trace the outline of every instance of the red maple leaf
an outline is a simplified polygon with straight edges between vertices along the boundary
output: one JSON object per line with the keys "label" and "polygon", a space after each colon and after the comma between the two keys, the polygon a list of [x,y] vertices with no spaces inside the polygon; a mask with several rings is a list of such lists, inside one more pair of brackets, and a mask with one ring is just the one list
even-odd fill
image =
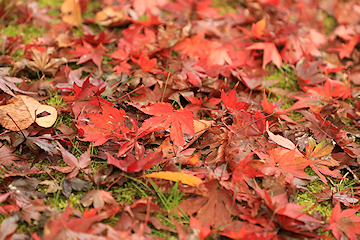
{"label": "red maple leaf", "polygon": [[264,165],[261,169],[262,173],[268,176],[271,175],[280,176],[278,175],[283,174],[286,178],[285,180],[289,183],[293,183],[293,178],[295,177],[303,179],[312,179],[309,175],[304,172],[304,170],[311,162],[310,160],[303,158],[301,154],[295,150],[297,149],[290,150],[283,148],[276,148],[268,151],[267,152],[269,155],[259,152],[255,151],[255,152],[261,159],[265,161]]}
{"label": "red maple leaf", "polygon": [[276,66],[280,69],[282,61],[281,55],[279,53],[274,43],[268,42],[257,42],[259,43],[254,43],[254,44],[246,48],[248,50],[264,50],[263,61],[262,67],[265,68],[268,63],[272,61]]}
{"label": "red maple leaf", "polygon": [[205,98],[200,98],[187,96],[186,98],[190,101],[190,104],[186,105],[186,107],[185,108],[192,112],[195,112],[201,109],[202,106],[207,107],[205,108],[215,109],[217,104],[218,105],[221,101],[221,99],[217,98],[208,98],[206,95]]}
{"label": "red maple leaf", "polygon": [[240,101],[237,100],[236,94],[236,90],[234,89],[233,89],[227,93],[229,94],[227,96],[225,92],[222,92],[221,95],[221,99],[223,102],[228,111],[232,112],[234,110],[239,110],[243,109],[245,110],[249,108],[250,104]]}
{"label": "red maple leaf", "polygon": [[100,73],[102,73],[101,65],[102,63],[102,55],[105,55],[105,51],[102,46],[102,44],[97,45],[97,47],[95,48],[90,44],[85,41],[83,41],[83,47],[77,49],[77,50],[70,52],[71,53],[75,55],[74,57],[76,58],[80,57],[80,58],[77,64],[81,64],[86,62],[92,60],[94,64],[98,67]]}
{"label": "red maple leaf", "polygon": [[359,239],[357,238],[359,237],[355,236],[360,234],[360,217],[355,215],[355,214],[358,210],[358,208],[352,209],[347,209],[341,212],[340,202],[338,202],[333,210],[329,219],[330,226],[329,226],[323,229],[326,230],[331,230],[333,234],[336,239],[342,239],[342,234],[346,234],[346,236],[350,239]]}
{"label": "red maple leaf", "polygon": [[171,126],[170,131],[170,137],[174,144],[178,146],[184,146],[185,142],[182,131],[188,134],[193,135],[195,134],[194,125],[194,114],[186,109],[182,109],[174,110],[171,104],[167,103],[154,103],[149,106],[138,108],[142,111],[147,114],[153,115],[155,116],[145,120],[140,130],[147,131],[155,132],[155,131],[167,129]]}
{"label": "red maple leaf", "polygon": [[349,58],[355,47],[358,43],[359,39],[359,35],[355,35],[352,39],[352,40],[348,42],[341,45],[337,45],[332,47],[327,51],[334,52],[339,52],[339,56],[341,60],[342,59],[346,57]]}
{"label": "red maple leaf", "polygon": [[146,155],[146,157],[144,157],[145,150],[143,146],[141,146],[143,149],[142,153],[136,158],[133,154],[129,154],[123,159],[117,159],[109,154],[110,153],[104,153],[106,154],[108,158],[108,162],[107,163],[115,166],[123,171],[128,172],[139,172],[143,170],[147,170],[151,168],[153,166],[160,163],[163,159],[162,156],[162,152],[156,151],[151,152]]}
{"label": "red maple leaf", "polygon": [[[88,99],[96,95],[100,95],[104,92],[105,88],[106,87],[102,84],[98,85],[93,85],[90,81],[91,73],[86,79],[84,82],[77,83],[74,84],[72,89],[75,93],[74,95],[68,96],[63,96],[63,99],[67,101],[75,101]],[[78,85],[81,84],[82,83],[82,85]]]}
{"label": "red maple leaf", "polygon": [[103,144],[111,138],[122,138],[124,133],[127,133],[131,130],[126,127],[126,121],[125,123],[126,115],[125,111],[121,109],[119,110],[113,107],[106,105],[102,106],[102,110],[103,109],[102,113],[87,113],[86,115],[89,121],[87,125],[82,126],[78,126],[80,134],[85,137],[81,141],[95,141],[94,146],[98,146]]}
{"label": "red maple leaf", "polygon": [[182,54],[183,54],[189,57],[193,57],[197,56],[201,58],[202,57],[207,56],[211,47],[212,42],[206,39],[204,39],[204,33],[200,33],[190,38],[186,38],[182,41],[175,45],[173,48],[174,51],[179,51],[181,55]]}
{"label": "red maple leaf", "polygon": [[167,0],[154,0],[150,1],[144,0],[134,0],[133,2],[133,6],[135,10],[138,14],[140,16],[144,15],[147,11],[148,11],[153,14],[158,15],[160,12],[159,6],[160,7],[164,5],[169,1]]}
{"label": "red maple leaf", "polygon": [[157,71],[156,72],[158,65],[156,59],[156,58],[149,59],[149,56],[145,55],[146,54],[141,54],[138,60],[134,58],[131,58],[133,62],[139,65],[141,69],[145,71],[150,72],[156,73]]}
{"label": "red maple leaf", "polygon": [[201,196],[194,198],[190,198],[186,199],[179,204],[179,208],[183,210],[187,214],[191,215],[197,213],[196,217],[200,222],[202,226],[210,225],[216,227],[227,224],[231,223],[231,215],[236,215],[239,211],[235,204],[234,206],[231,192],[225,189],[216,180],[212,180],[204,183],[201,189]]}
{"label": "red maple leaf", "polygon": [[205,70],[201,67],[197,65],[196,64],[198,60],[198,59],[194,57],[195,58],[183,58],[183,69],[180,73],[180,74],[184,79],[188,79],[191,84],[198,87],[201,87],[202,84],[201,79],[207,76],[203,73],[205,73]]}

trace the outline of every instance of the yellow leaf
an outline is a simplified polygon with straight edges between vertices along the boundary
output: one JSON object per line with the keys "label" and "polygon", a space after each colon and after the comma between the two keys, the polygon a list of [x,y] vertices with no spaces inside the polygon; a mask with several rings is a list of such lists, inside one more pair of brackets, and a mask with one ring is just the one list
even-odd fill
{"label": "yellow leaf", "polygon": [[180,181],[184,184],[190,185],[191,186],[195,186],[201,183],[202,181],[201,179],[192,175],[181,172],[182,173],[166,171],[162,171],[160,172],[155,172],[145,175],[144,176],[144,177],[157,178],[174,181]]}

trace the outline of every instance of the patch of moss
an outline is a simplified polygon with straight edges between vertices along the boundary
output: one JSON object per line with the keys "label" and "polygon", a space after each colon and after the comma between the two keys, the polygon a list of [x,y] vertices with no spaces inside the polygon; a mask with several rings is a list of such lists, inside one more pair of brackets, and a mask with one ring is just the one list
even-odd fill
{"label": "patch of moss", "polygon": [[59,107],[65,107],[66,105],[66,104],[63,100],[62,96],[58,95],[55,91],[54,93],[50,93],[50,97],[44,101],[49,105],[56,107],[54,108]]}
{"label": "patch of moss", "polygon": [[[9,217],[9,216],[1,214],[0,215],[0,225],[2,222],[3,221],[7,218]],[[6,204],[2,203],[0,205],[4,205]]]}
{"label": "patch of moss", "polygon": [[[63,195],[61,194],[60,193],[58,198],[54,197],[56,196],[49,197],[44,200],[44,204],[58,209],[62,211],[66,208],[68,204],[68,199]],[[69,197],[70,201],[70,206],[78,209],[83,212],[84,209],[80,203],[81,197],[83,196],[84,192],[78,191],[80,192],[75,192],[71,193]],[[55,196],[58,193],[54,193]]]}
{"label": "patch of moss", "polygon": [[145,190],[143,190],[139,184],[131,180],[128,182],[124,183],[124,185],[120,187],[114,187],[109,191],[111,192],[116,196],[118,201],[122,204],[124,203],[131,204],[133,203],[135,199],[146,198],[144,197],[149,197],[149,196]]}
{"label": "patch of moss", "polygon": [[55,17],[60,16],[60,8],[63,2],[64,1],[52,0],[38,0],[39,6],[41,8],[49,6],[51,7],[49,11],[48,12],[49,15]]}
{"label": "patch of moss", "polygon": [[23,221],[18,221],[18,227],[16,233],[19,234],[24,234],[35,233],[39,235],[42,234],[43,230],[43,227],[41,227],[37,224],[28,224],[27,222]]}
{"label": "patch of moss", "polygon": [[325,184],[319,180],[314,180],[307,184],[307,188],[309,189],[309,192],[303,192],[297,195],[297,204],[300,205],[307,205],[307,207],[302,211],[311,213],[312,214],[315,210],[324,216],[330,216],[332,211],[333,207],[331,200],[326,200],[322,202],[318,203],[316,203],[317,198],[311,193],[320,193],[322,188],[326,185]]}
{"label": "patch of moss", "polygon": [[113,226],[118,222],[121,216],[121,215],[122,214],[118,213],[114,215],[113,215],[109,218],[105,219],[102,221],[103,223],[108,225]]}
{"label": "patch of moss", "polygon": [[282,68],[283,71],[276,69],[273,70],[273,74],[270,75],[265,77],[264,80],[276,80],[280,79],[280,82],[279,82],[273,86],[279,88],[283,89],[287,91],[291,90],[294,91],[299,91],[300,87],[298,85],[298,79],[296,75],[293,70],[285,65],[283,65]]}
{"label": "patch of moss", "polygon": [[32,42],[32,39],[40,37],[42,37],[43,33],[48,30],[47,29],[43,27],[36,27],[33,25],[17,25],[13,24],[15,25],[9,25],[4,28],[0,29],[1,33],[3,33],[7,36],[14,36],[12,37],[18,36],[22,36],[24,41],[24,44]]}
{"label": "patch of moss", "polygon": [[241,1],[223,0],[213,0],[211,4],[212,7],[220,7],[219,14],[223,14],[231,12],[233,13],[237,13],[236,8],[245,6],[244,5],[244,1],[240,0]]}
{"label": "patch of moss", "polygon": [[310,167],[307,167],[304,169],[305,173],[306,173],[311,176],[316,176],[318,175],[314,172],[316,171],[312,171],[314,170]]}
{"label": "patch of moss", "polygon": [[173,236],[171,232],[169,232],[162,230],[158,230],[154,228],[152,228],[152,236],[156,238],[172,240],[176,240],[179,238],[175,236]]}
{"label": "patch of moss", "polygon": [[325,12],[323,12],[324,19],[323,23],[325,30],[326,34],[328,35],[332,33],[332,32],[336,27],[338,25],[336,20],[335,17],[330,15]]}

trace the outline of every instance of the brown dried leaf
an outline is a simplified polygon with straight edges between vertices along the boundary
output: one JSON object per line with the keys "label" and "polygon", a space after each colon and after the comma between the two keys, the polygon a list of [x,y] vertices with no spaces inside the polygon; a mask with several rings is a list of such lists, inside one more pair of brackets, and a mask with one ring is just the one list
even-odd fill
{"label": "brown dried leaf", "polygon": [[[57,113],[56,109],[50,106],[40,104],[39,102],[32,98],[24,95],[18,95],[9,101],[7,105],[0,106],[0,123],[3,127],[12,131],[18,131],[19,129],[23,130],[29,127],[32,123],[36,122],[39,126],[46,127],[51,127],[55,122],[57,117]],[[45,112],[49,114],[43,117],[36,118],[36,116]]]}

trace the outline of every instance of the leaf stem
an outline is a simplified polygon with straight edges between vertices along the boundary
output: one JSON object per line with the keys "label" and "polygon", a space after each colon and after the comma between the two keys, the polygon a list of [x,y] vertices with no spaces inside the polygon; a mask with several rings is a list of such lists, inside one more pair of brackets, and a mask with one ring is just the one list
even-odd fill
{"label": "leaf stem", "polygon": [[164,89],[163,94],[161,100],[162,103],[164,98],[164,97],[168,82],[169,78],[171,73],[169,72],[166,80]]}

